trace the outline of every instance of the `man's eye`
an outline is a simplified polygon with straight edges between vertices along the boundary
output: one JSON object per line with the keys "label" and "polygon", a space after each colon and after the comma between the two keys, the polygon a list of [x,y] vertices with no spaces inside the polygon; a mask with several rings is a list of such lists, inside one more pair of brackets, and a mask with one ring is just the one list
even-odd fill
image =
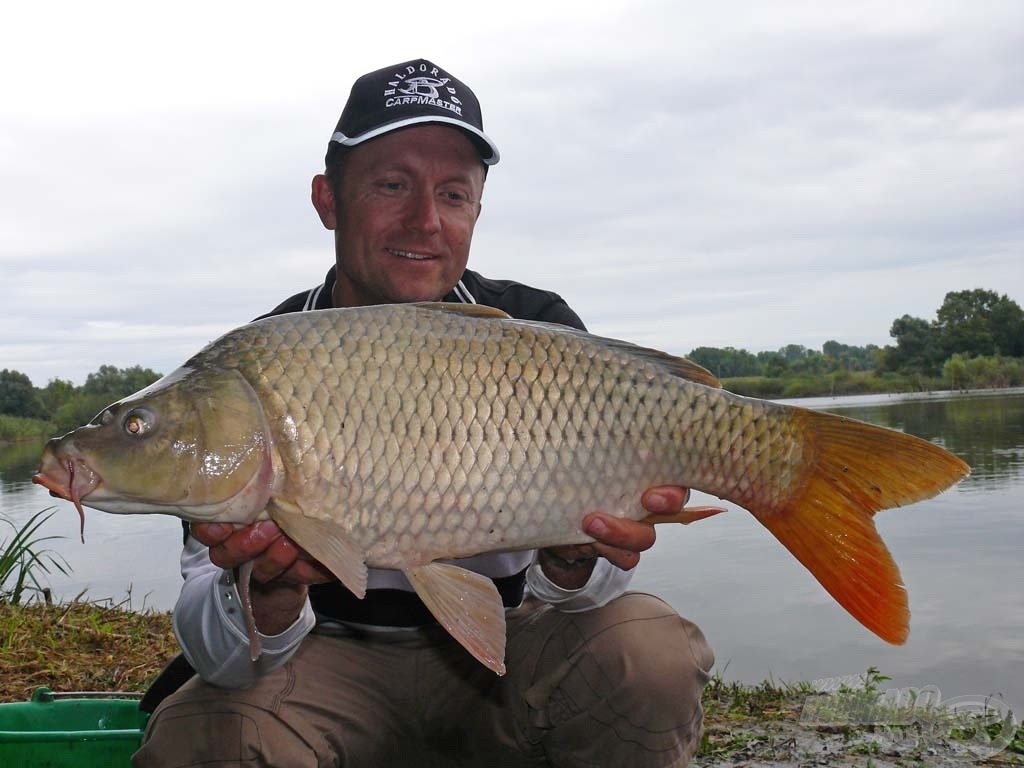
{"label": "man's eye", "polygon": [[384,180],[377,182],[376,186],[379,191],[385,194],[393,195],[400,194],[406,191],[406,186],[404,182],[392,180]]}
{"label": "man's eye", "polygon": [[472,201],[471,200],[468,194],[462,191],[456,190],[445,190],[440,193],[441,199],[447,203],[454,206],[460,206],[468,204]]}

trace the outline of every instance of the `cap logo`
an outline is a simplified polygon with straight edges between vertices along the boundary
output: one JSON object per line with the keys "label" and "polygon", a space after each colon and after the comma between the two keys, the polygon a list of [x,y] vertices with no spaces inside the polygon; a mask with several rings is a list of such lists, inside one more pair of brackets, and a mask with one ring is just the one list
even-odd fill
{"label": "cap logo", "polygon": [[419,67],[407,66],[404,73],[396,73],[382,94],[386,97],[385,108],[414,104],[432,106],[448,110],[461,117],[462,113],[461,102],[457,97],[455,88],[449,85],[451,79],[447,77],[439,77],[440,73],[437,67],[430,67],[426,64],[420,64]]}

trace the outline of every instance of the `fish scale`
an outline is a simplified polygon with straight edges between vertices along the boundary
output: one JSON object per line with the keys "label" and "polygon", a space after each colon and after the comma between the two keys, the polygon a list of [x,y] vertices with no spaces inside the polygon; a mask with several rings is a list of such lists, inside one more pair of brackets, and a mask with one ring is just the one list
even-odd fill
{"label": "fish scale", "polygon": [[[690,522],[713,513],[708,509],[648,516],[639,501],[646,487],[675,483],[711,493],[745,507],[864,625],[889,642],[902,643],[909,629],[909,608],[898,569],[873,525],[874,512],[933,496],[966,475],[970,468],[942,448],[914,437],[839,417],[725,393],[708,372],[681,358],[557,326],[513,320],[496,310],[465,305],[391,305],[307,312],[268,318],[228,333],[151,387],[110,406],[92,423],[48,444],[35,480],[73,502],[120,513],[163,512],[189,520],[245,523],[269,517],[359,598],[366,592],[367,566],[400,569],[435,616],[475,657],[499,673],[504,670],[504,606],[490,579],[443,560],[489,552],[585,543],[581,520],[591,510],[648,522]],[[251,611],[246,612],[252,652],[258,656],[259,641]]]}
{"label": "fish scale", "polygon": [[[397,306],[354,318],[342,331],[328,313],[301,313],[247,326],[191,361],[191,365],[240,369],[263,401],[271,403],[268,418],[286,472],[283,495],[313,517],[329,518],[343,510],[358,510],[359,529],[350,528],[375,567],[405,567],[406,533],[417,537],[418,550],[424,558],[465,556],[504,541],[521,548],[588,539],[579,529],[579,510],[598,509],[638,520],[646,515],[638,500],[643,489],[659,483],[684,482],[726,495],[741,485],[767,487],[778,467],[754,467],[762,476],[749,477],[744,452],[728,449],[759,428],[750,406],[736,419],[701,386],[683,382],[649,362],[641,365],[628,349],[616,350],[587,337],[541,327],[520,328],[451,313]],[[448,528],[464,529],[456,515],[505,506],[511,510],[485,529],[469,530],[465,542],[455,542]],[[431,448],[425,464],[411,466],[409,440],[417,432]],[[340,349],[326,368],[305,350]],[[698,460],[710,447],[727,460],[713,466]],[[574,387],[553,386],[563,370],[574,371]],[[297,441],[287,441],[295,423],[299,425]],[[410,387],[420,392],[413,398],[401,397]],[[407,513],[385,516],[396,505]],[[466,358],[475,351],[490,358]],[[388,525],[365,526],[371,519]],[[343,482],[332,482],[340,469]],[[489,398],[504,402],[499,410]]]}

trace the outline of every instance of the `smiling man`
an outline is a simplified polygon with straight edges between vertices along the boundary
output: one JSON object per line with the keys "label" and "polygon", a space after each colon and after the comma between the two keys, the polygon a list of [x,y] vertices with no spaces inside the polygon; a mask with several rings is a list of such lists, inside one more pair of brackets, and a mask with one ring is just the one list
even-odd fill
{"label": "smiling man", "polygon": [[355,150],[344,164],[344,171],[333,169],[336,180],[323,175],[314,178],[312,200],[325,226],[335,232],[337,276],[333,294],[334,306],[354,306],[394,302],[431,301],[441,298],[458,282],[466,268],[474,226],[479,215],[485,175],[476,149],[464,135],[448,126],[427,124],[384,135]]}
{"label": "smiling man", "polygon": [[[157,708],[134,764],[148,766],[222,765],[323,766],[485,765],[490,766],[685,766],[699,742],[702,722],[700,696],[714,658],[699,629],[655,597],[625,592],[640,553],[654,543],[653,527],[591,511],[583,523],[594,543],[539,551],[492,553],[459,561],[459,565],[492,578],[507,609],[507,676],[497,677],[466,653],[436,622],[399,571],[370,569],[366,599],[358,600],[269,521],[237,530],[223,525],[193,525],[182,558],[183,586],[173,620],[185,655],[198,674]],[[312,180],[312,201],[325,227],[334,232],[335,262],[322,284],[289,298],[269,314],[384,303],[442,300],[494,306],[517,318],[584,326],[559,295],[513,282],[485,278],[466,268],[488,168],[499,161],[498,149],[484,132],[478,101],[468,86],[430,62],[416,59],[357,79],[329,145],[325,172]],[[233,569],[251,560],[254,568],[253,611],[264,651],[260,660],[250,661],[247,630],[238,611]],[[666,487],[649,490],[642,500],[650,512],[677,512],[684,504],[686,489]]]}

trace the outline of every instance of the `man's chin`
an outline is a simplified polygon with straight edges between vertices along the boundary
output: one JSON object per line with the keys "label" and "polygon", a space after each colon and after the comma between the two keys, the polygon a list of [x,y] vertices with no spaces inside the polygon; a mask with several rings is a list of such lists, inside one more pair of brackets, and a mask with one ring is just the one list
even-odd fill
{"label": "man's chin", "polygon": [[414,286],[396,286],[389,296],[390,303],[401,303],[434,302],[442,301],[444,296],[451,292],[452,286],[444,286],[440,285],[426,290],[422,284],[418,284]]}

